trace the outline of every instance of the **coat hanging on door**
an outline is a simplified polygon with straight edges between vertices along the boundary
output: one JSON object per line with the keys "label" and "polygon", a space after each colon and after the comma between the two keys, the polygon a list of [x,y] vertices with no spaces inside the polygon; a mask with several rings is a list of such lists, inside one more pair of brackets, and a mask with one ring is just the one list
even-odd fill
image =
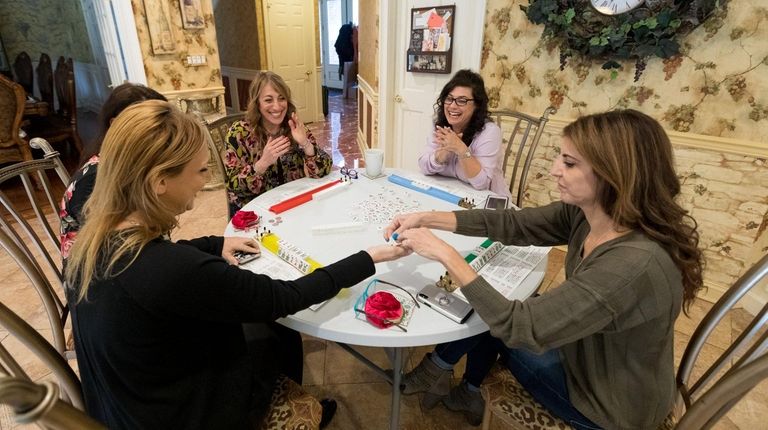
{"label": "coat hanging on door", "polygon": [[334,46],[339,59],[339,79],[341,79],[343,74],[344,64],[346,62],[353,61],[354,57],[353,32],[354,27],[351,22],[341,26]]}

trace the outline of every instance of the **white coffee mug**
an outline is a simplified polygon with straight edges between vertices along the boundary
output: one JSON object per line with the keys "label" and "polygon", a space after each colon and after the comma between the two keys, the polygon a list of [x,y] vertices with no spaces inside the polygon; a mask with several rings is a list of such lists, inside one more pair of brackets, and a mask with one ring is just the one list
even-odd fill
{"label": "white coffee mug", "polygon": [[384,151],[380,149],[367,149],[365,152],[366,175],[369,177],[375,177],[380,176],[382,172],[384,155]]}

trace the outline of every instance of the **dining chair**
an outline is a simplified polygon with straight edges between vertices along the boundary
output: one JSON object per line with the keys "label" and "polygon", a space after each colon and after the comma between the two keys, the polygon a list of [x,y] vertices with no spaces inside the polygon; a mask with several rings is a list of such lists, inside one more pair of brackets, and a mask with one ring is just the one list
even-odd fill
{"label": "dining chair", "polygon": [[[0,185],[10,181],[21,181],[24,192],[12,196],[4,190],[0,190],[0,204],[4,210],[0,216],[0,228],[3,247],[7,249],[9,254],[30,280],[42,303],[53,332],[53,344],[62,355],[74,356],[73,342],[67,342],[64,338],[63,330],[68,314],[68,309],[63,300],[64,284],[62,272],[58,223],[58,203],[67,185],[60,173],[61,168],[56,155],[48,158],[21,162],[0,169]],[[32,183],[33,176],[40,185],[39,189]],[[53,187],[49,177],[55,178],[57,186]]]}
{"label": "dining chair", "polygon": [[[658,430],[708,428],[697,425],[704,422],[712,424],[711,420],[721,417],[747,392],[766,377],[766,351],[768,347],[768,331],[764,330],[768,319],[768,303],[753,317],[747,326],[713,362],[703,359],[701,353],[707,340],[739,301],[753,288],[768,278],[768,255],[765,255],[735,282],[712,307],[697,326],[687,345],[678,368],[676,379],[678,394],[678,402]],[[508,370],[497,363],[480,388],[486,403],[482,429],[489,429],[493,421],[498,419],[505,425],[515,429],[527,429],[535,427],[543,429],[571,429],[568,424],[552,416],[519,384]],[[694,368],[704,370],[702,374],[694,376]],[[724,391],[731,397],[723,398]]]}
{"label": "dining chair", "polygon": [[25,51],[20,52],[14,61],[13,67],[17,82],[22,86],[27,94],[32,95],[33,93],[33,68],[31,58]]}
{"label": "dining chair", "polygon": [[75,78],[72,58],[65,60],[64,57],[59,57],[54,73],[54,87],[59,107],[52,113],[44,117],[35,120],[26,130],[30,137],[42,137],[52,144],[67,141],[74,143],[76,150],[81,154],[83,149],[82,141],[78,131],[77,119]]}
{"label": "dining chair", "polygon": [[219,118],[211,122],[207,121],[201,117],[201,119],[208,130],[209,134],[211,138],[208,143],[211,154],[211,159],[209,165],[212,172],[211,179],[205,189],[217,189],[223,187],[226,183],[226,178],[223,161],[223,154],[226,147],[226,136],[233,123],[244,119],[246,112],[240,112]]}
{"label": "dining chair", "polygon": [[16,423],[21,424],[34,424],[40,428],[52,430],[98,430],[107,429],[103,425],[95,421],[82,411],[59,399],[59,388],[55,383],[48,381],[37,383],[25,379],[5,376],[0,376],[0,403],[11,407]]}
{"label": "dining chair", "polygon": [[[523,208],[522,204],[525,197],[528,173],[538,144],[550,115],[554,115],[557,111],[553,106],[545,109],[541,117],[537,118],[520,112],[508,110],[496,110],[490,112],[490,116],[502,130],[502,144],[505,148],[502,169],[504,175],[509,181],[509,190],[515,198],[514,202],[518,208]],[[514,161],[511,165],[512,169],[511,175],[507,175],[507,171],[510,164],[508,159],[514,154]]]}
{"label": "dining chair", "polygon": [[38,65],[36,69],[37,73],[37,82],[41,100],[48,103],[50,109],[53,109],[54,102],[53,73],[52,65],[50,57],[45,53],[41,53]]}
{"label": "dining chair", "polygon": [[8,79],[0,74],[0,164],[16,162],[28,160],[32,160],[33,156],[25,140],[21,135],[21,124],[25,106],[26,99],[23,87],[19,84]]}

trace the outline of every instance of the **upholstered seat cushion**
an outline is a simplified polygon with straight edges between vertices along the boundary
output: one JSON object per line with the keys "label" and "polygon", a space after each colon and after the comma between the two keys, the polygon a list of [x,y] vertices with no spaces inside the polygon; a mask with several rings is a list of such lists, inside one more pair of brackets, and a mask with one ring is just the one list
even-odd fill
{"label": "upholstered seat cushion", "polygon": [[262,423],[261,430],[311,430],[318,429],[322,414],[322,408],[319,402],[311,395],[304,391],[302,387],[286,376],[281,375],[278,379],[272,395],[270,407]]}
{"label": "upholstered seat cushion", "polygon": [[491,419],[499,419],[508,426],[515,429],[532,429],[536,430],[551,429],[569,429],[573,428],[560,419],[552,417],[544,407],[533,399],[530,395],[517,381],[508,370],[504,368],[497,363],[481,387],[482,395],[486,402],[486,411],[484,421],[484,428],[488,428]]}
{"label": "upholstered seat cushion", "polygon": [[[551,416],[547,410],[540,404],[525,390],[508,370],[497,363],[485,380],[481,388],[482,395],[486,402],[486,408],[483,425],[484,430],[490,428],[491,420],[499,418],[505,425],[515,429],[531,429],[535,430],[554,429],[571,429],[572,427],[560,419]],[[675,414],[671,412],[657,430],[672,430],[675,426]]]}

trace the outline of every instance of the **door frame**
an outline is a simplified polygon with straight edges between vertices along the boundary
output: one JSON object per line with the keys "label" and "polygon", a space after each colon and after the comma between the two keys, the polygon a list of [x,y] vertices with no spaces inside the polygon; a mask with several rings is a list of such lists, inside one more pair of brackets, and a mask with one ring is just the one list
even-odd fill
{"label": "door frame", "polygon": [[[406,55],[407,46],[397,47],[397,32],[408,32],[410,28],[401,28],[397,21],[399,8],[408,7],[408,1],[379,1],[379,7],[379,101],[378,140],[385,150],[385,165],[392,165],[399,151],[400,142],[395,142],[396,133],[393,129],[395,116],[395,98],[398,90],[395,86],[396,79],[395,60],[397,55]],[[480,72],[481,57],[484,31],[485,13],[480,13],[475,15],[479,20],[469,34],[463,29],[457,29],[456,37],[473,37],[473,48],[468,55],[475,71]],[[486,0],[474,0],[471,5],[486,12],[487,4]],[[465,55],[454,50],[454,55]],[[456,12],[461,14],[461,9]]]}
{"label": "door frame", "polygon": [[[333,36],[330,34],[328,26],[328,17],[326,11],[326,4],[329,0],[318,0],[318,4],[320,13],[320,32],[322,77],[322,84],[329,88],[340,89],[344,88],[342,79],[327,80],[326,77],[328,72],[327,67],[331,67],[330,60],[332,55],[336,55],[335,52],[328,52],[323,48],[328,46],[329,42]],[[340,0],[342,12],[342,23],[353,22],[354,26],[359,24],[353,19],[353,3],[359,0]]]}
{"label": "door frame", "polygon": [[[147,80],[144,67],[143,57],[139,41],[133,9],[130,1],[119,1],[109,0],[114,11],[114,17],[116,25],[116,31],[118,35],[123,54],[123,60],[125,64],[125,69],[127,73],[127,80],[131,82],[147,85]],[[104,36],[102,40],[104,43]]]}

